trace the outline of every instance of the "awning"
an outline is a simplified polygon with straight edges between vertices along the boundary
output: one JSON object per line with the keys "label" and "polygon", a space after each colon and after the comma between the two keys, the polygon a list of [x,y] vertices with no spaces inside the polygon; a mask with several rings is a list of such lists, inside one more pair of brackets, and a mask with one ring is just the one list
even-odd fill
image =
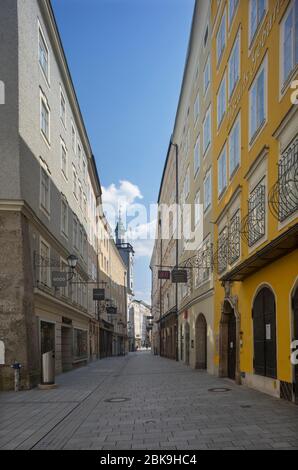
{"label": "awning", "polygon": [[263,248],[230,271],[220,278],[221,282],[232,281],[242,281],[249,276],[260,270],[262,268],[272,263],[282,257],[287,255],[298,248],[298,223],[297,223],[268,244]]}

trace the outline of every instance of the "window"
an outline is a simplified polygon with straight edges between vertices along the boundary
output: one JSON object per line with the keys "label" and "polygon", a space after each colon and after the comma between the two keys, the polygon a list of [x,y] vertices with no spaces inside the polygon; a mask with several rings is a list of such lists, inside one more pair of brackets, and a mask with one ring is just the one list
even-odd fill
{"label": "window", "polygon": [[200,110],[199,93],[198,93],[195,101],[194,108],[194,122],[196,123],[198,119]]}
{"label": "window", "polygon": [[250,0],[250,42],[252,43],[253,40],[257,32],[259,26],[265,15],[266,9],[266,0]]}
{"label": "window", "polygon": [[239,32],[236,39],[235,43],[233,47],[229,61],[228,69],[229,77],[229,97],[230,99],[232,95],[239,80],[240,76],[240,32]]}
{"label": "window", "polygon": [[229,264],[231,265],[235,263],[240,257],[240,230],[241,232],[240,223],[240,210],[236,210],[238,211],[232,216],[229,226]]}
{"label": "window", "polygon": [[62,122],[65,127],[66,124],[66,102],[62,91],[61,90],[60,97],[60,117]]}
{"label": "window", "polygon": [[68,205],[65,199],[62,196],[61,203],[61,229],[62,233],[66,236],[68,235]]}
{"label": "window", "polygon": [[85,219],[87,218],[87,199],[85,194],[84,193],[83,200],[83,211]]}
{"label": "window", "polygon": [[203,123],[203,146],[204,156],[207,151],[211,143],[211,109],[209,106],[205,119]]}
{"label": "window", "polygon": [[197,227],[200,221],[200,207],[201,209],[200,200],[200,193],[199,191],[196,195],[195,202],[195,227]]}
{"label": "window", "polygon": [[225,146],[218,160],[218,196],[221,197],[227,186],[227,157],[226,146]]}
{"label": "window", "polygon": [[44,36],[40,28],[39,29],[39,63],[42,70],[46,79],[47,79],[48,82],[49,76],[49,53]]}
{"label": "window", "polygon": [[77,250],[78,248],[78,222],[75,216],[74,215],[73,222],[73,245]]}
{"label": "window", "polygon": [[[69,270],[68,263],[62,260],[61,261],[61,271],[65,273],[69,273]],[[66,297],[70,296],[69,295],[68,283],[66,283],[66,286],[62,288],[61,287],[61,292],[62,296]]]}
{"label": "window", "polygon": [[239,0],[229,0],[229,26],[231,25],[237,9],[239,2]]}
{"label": "window", "polygon": [[239,116],[236,121],[233,128],[232,129],[229,138],[229,174],[230,178],[232,177],[239,166],[240,164],[240,116]]}
{"label": "window", "polygon": [[281,55],[282,61],[282,85],[284,86],[289,78],[292,72],[296,67],[298,63],[298,0],[294,0],[290,5],[282,22],[281,27],[281,33],[282,51]]}
{"label": "window", "polygon": [[73,193],[76,198],[77,198],[77,174],[75,169],[73,169]]}
{"label": "window", "polygon": [[204,212],[205,212],[211,207],[212,199],[212,184],[211,175],[211,171],[210,169],[206,176],[204,182]]}
{"label": "window", "polygon": [[224,272],[227,269],[228,265],[228,227],[227,229],[226,225],[220,233],[218,239],[218,260],[217,258],[218,266],[218,273],[220,274]]}
{"label": "window", "polygon": [[223,120],[226,110],[226,75],[224,75],[218,92],[217,99],[217,127],[219,128]]}
{"label": "window", "polygon": [[220,62],[225,48],[226,42],[226,12],[224,12],[219,28],[217,35],[216,41],[217,47],[217,64],[219,65]]}
{"label": "window", "polygon": [[78,161],[78,165],[80,168],[81,164],[81,153],[82,153],[80,144],[79,143],[77,147],[78,149],[78,155],[77,153]]}
{"label": "window", "polygon": [[194,175],[196,176],[200,168],[200,160],[201,156],[200,145],[200,136],[198,136],[194,150]]}
{"label": "window", "polygon": [[78,329],[74,329],[74,357],[77,359],[87,358],[88,356],[88,350],[87,331]]}
{"label": "window", "polygon": [[43,135],[46,139],[49,144],[50,140],[50,130],[49,126],[50,116],[49,108],[45,97],[41,95],[41,100],[40,107],[41,105],[40,114],[40,125],[41,131]]}
{"label": "window", "polygon": [[262,65],[255,79],[250,92],[250,140],[252,141],[261,128],[264,124],[266,119],[266,101],[265,90],[266,86],[265,82],[266,80],[266,76],[265,63],[267,59],[265,61]]}
{"label": "window", "polygon": [[67,154],[65,145],[62,141],[61,146],[61,167],[63,175],[67,178]]}
{"label": "window", "polygon": [[81,183],[79,181],[79,199],[78,197],[79,201],[79,205],[82,210],[82,196],[83,196]]}
{"label": "window", "polygon": [[259,182],[257,186],[251,191],[248,203],[248,242],[249,248],[253,246],[265,236],[266,230],[266,187],[265,178]]}
{"label": "window", "polygon": [[188,166],[184,182],[183,194],[184,202],[185,202],[189,195],[190,189],[190,170]]}
{"label": "window", "polygon": [[40,196],[40,201],[42,209],[48,214],[50,213],[50,178],[46,170],[42,167],[41,168],[41,175]]}
{"label": "window", "polygon": [[74,126],[72,125],[71,137],[72,145],[72,147],[75,154],[76,151],[76,132]]}
{"label": "window", "polygon": [[198,271],[198,284],[201,285],[210,280],[211,274],[211,265],[212,261],[211,250],[211,242],[210,235],[208,235],[204,241],[202,247],[199,249],[198,256],[200,260],[200,268]]}
{"label": "window", "polygon": [[40,278],[39,280],[41,284],[46,286],[50,286],[50,271],[49,267],[50,253],[50,249],[47,243],[46,243],[42,240],[40,240]]}
{"label": "window", "polygon": [[207,90],[208,90],[211,78],[211,73],[210,60],[210,56],[209,54],[204,70],[204,94],[206,94]]}
{"label": "window", "polygon": [[85,157],[83,159],[83,178],[85,183],[86,181],[86,173],[87,175],[86,169],[87,167]]}

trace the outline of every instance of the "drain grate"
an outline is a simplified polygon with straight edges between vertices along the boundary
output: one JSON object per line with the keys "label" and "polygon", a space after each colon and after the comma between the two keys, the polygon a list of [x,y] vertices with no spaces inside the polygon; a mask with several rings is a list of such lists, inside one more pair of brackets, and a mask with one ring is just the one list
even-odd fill
{"label": "drain grate", "polygon": [[231,389],[227,388],[212,388],[208,390],[209,392],[216,393],[225,393],[231,391]]}
{"label": "drain grate", "polygon": [[116,397],[114,398],[110,398],[105,400],[105,402],[112,403],[120,403],[130,401],[130,400],[131,399],[122,397],[116,398]]}
{"label": "drain grate", "polygon": [[241,408],[245,409],[249,409],[253,406],[249,405],[240,405]]}

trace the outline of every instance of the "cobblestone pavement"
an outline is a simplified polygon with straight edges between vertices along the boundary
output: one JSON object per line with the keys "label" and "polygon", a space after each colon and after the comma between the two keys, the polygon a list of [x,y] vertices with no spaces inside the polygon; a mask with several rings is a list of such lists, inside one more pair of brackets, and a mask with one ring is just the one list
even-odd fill
{"label": "cobblestone pavement", "polygon": [[[57,377],[58,389],[49,391],[34,390],[16,393],[0,393],[0,449],[78,449],[117,450],[136,449],[163,450],[238,449],[298,449],[298,407],[290,403],[276,399],[244,387],[236,386],[233,382],[210,376],[206,373],[192,370],[181,364],[140,352],[123,357],[107,359],[90,364],[85,367]],[[214,387],[228,387],[228,392],[209,392]],[[128,398],[125,402],[107,401],[118,398]]]}

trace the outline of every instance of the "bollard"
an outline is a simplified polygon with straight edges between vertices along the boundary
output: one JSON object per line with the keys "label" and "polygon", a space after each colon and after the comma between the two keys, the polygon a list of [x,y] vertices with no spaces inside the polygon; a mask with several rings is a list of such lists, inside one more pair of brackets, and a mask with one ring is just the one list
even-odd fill
{"label": "bollard", "polygon": [[10,367],[14,369],[14,388],[15,392],[18,392],[20,388],[20,374],[21,364],[15,361],[13,365]]}

